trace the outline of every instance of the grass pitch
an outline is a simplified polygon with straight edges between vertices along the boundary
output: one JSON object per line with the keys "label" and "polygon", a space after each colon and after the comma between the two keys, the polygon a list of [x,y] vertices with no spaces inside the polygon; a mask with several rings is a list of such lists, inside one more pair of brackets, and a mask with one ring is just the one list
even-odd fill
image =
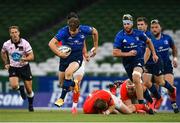
{"label": "grass pitch", "polygon": [[107,116],[100,114],[83,114],[83,113],[79,111],[77,115],[72,115],[70,111],[55,110],[49,111],[51,110],[37,110],[34,112],[29,112],[26,110],[10,110],[0,109],[0,122],[43,122],[180,122],[180,112],[179,114],[175,114],[172,112],[156,113],[155,115],[143,114],[137,114],[125,115],[121,114],[117,115],[111,115]]}

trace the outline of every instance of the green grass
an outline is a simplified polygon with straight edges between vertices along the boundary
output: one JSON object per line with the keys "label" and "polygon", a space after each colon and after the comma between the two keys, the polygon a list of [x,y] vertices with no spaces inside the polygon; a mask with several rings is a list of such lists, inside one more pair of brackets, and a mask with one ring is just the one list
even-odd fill
{"label": "green grass", "polygon": [[180,112],[179,114],[175,114],[171,112],[167,113],[158,113],[154,115],[143,114],[139,114],[123,115],[122,114],[116,115],[111,115],[107,116],[99,114],[84,114],[81,112],[80,111],[77,115],[73,115],[69,112],[71,111],[59,111],[51,110],[53,111],[48,110],[44,111],[42,110],[38,110],[34,112],[29,112],[25,110],[7,110],[1,109],[0,112],[0,122],[10,122],[14,121],[19,122],[86,122],[128,122],[126,121],[133,122],[180,122]]}

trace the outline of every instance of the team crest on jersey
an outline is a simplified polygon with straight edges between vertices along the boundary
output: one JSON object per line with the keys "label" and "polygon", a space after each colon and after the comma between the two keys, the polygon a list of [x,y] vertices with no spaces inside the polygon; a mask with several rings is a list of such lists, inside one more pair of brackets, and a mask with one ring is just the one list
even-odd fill
{"label": "team crest on jersey", "polygon": [[72,39],[72,37],[67,38],[70,39]]}
{"label": "team crest on jersey", "polygon": [[77,40],[75,40],[74,43],[79,43],[79,41]]}
{"label": "team crest on jersey", "polygon": [[164,48],[162,46],[158,48],[160,49],[160,50]]}
{"label": "team crest on jersey", "polygon": [[164,44],[168,44],[168,41],[166,40],[165,39]]}
{"label": "team crest on jersey", "polygon": [[128,41],[125,39],[121,42],[126,43]]}
{"label": "team crest on jersey", "polygon": [[135,45],[133,44],[135,43],[130,43],[131,46]]}
{"label": "team crest on jersey", "polygon": [[81,35],[80,38],[84,39],[86,37],[83,35]]}
{"label": "team crest on jersey", "polygon": [[139,37],[135,37],[137,41],[138,40],[139,42]]}

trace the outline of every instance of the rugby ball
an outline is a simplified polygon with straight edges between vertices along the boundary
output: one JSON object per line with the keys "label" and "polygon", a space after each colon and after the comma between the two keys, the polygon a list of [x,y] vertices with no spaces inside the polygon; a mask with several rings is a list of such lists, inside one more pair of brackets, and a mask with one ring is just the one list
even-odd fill
{"label": "rugby ball", "polygon": [[62,52],[62,53],[66,53],[66,55],[70,55],[71,51],[71,47],[70,47],[66,45],[61,45],[63,46],[58,47],[58,50]]}

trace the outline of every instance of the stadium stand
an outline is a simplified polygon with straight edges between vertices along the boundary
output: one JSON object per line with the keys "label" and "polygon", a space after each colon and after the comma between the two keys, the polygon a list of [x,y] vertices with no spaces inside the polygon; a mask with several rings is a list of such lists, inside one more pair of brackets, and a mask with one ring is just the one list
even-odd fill
{"label": "stadium stand", "polygon": [[[92,75],[98,75],[105,72],[105,75],[111,75],[115,73],[118,75],[124,75],[125,71],[121,63],[121,59],[113,58],[111,54],[113,48],[112,43],[116,34],[121,28],[121,18],[123,14],[128,13],[132,14],[134,16],[134,20],[139,16],[146,16],[149,20],[156,18],[158,18],[162,24],[164,32],[172,36],[176,42],[177,46],[180,47],[180,29],[179,31],[180,23],[180,19],[178,17],[180,10],[180,1],[173,0],[169,1],[153,0],[150,1],[146,0],[142,1],[134,0],[128,1],[110,0],[100,0],[93,4],[92,4],[87,7],[82,9],[79,13],[82,24],[92,25],[98,29],[100,37],[100,45],[97,56],[93,59],[87,64],[86,72]],[[31,63],[33,74],[38,75],[46,75],[52,73],[57,72],[58,68],[58,64],[59,58],[54,57],[53,53],[49,50],[48,45],[49,40],[55,35],[59,28],[66,24],[65,20],[58,20],[59,16],[65,17],[65,14],[69,11],[78,6],[75,1],[69,2],[63,0],[63,5],[64,3],[69,7],[65,7],[61,4],[58,4],[58,0],[52,0],[55,1],[49,4],[45,4],[41,7],[40,5],[42,1],[38,2],[32,2],[32,4],[37,3],[33,8],[29,8],[29,3],[19,10],[17,9],[18,16],[11,17],[13,13],[2,17],[1,22],[3,17],[3,25],[0,30],[5,38],[7,35],[5,29],[8,24],[12,24],[11,22],[17,22],[20,26],[22,25],[25,36],[34,31],[36,32],[36,35],[31,35],[29,38],[35,53],[36,58],[35,62]],[[1,13],[9,12],[9,9],[0,5],[2,9]],[[175,69],[175,77],[180,75],[180,68]],[[88,42],[93,42],[89,39],[87,40],[88,48],[90,48],[92,44]],[[4,75],[6,72],[0,70],[0,75]],[[24,14],[18,12],[25,10]],[[17,4],[11,6],[15,8]],[[19,0],[21,4],[24,1]],[[120,71],[117,74],[117,69]],[[82,6],[83,3],[79,4]],[[8,20],[9,22],[4,22]],[[42,28],[45,26],[47,28]],[[54,22],[54,25],[51,24]],[[180,51],[178,47],[179,53]]]}

